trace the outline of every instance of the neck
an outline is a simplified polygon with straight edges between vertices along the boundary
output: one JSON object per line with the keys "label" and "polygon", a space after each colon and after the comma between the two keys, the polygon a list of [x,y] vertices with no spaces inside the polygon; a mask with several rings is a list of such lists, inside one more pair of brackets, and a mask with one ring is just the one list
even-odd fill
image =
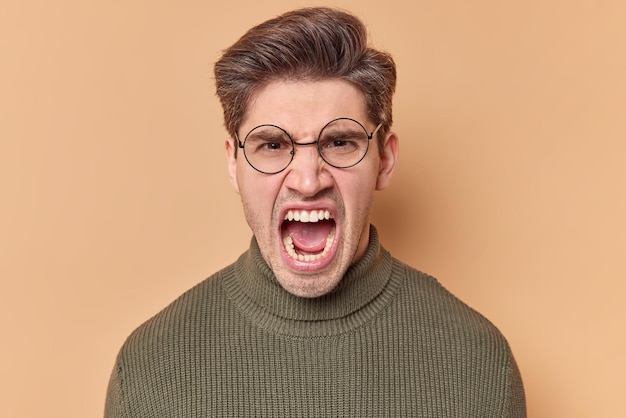
{"label": "neck", "polygon": [[[351,322],[361,314],[367,311],[366,307],[382,294],[390,279],[392,259],[388,252],[380,246],[376,229],[372,226],[370,230],[370,240],[361,259],[349,268],[339,284],[332,292],[317,298],[304,298],[292,295],[280,286],[271,270],[263,259],[254,238],[248,251],[242,255],[236,264],[236,279],[231,283],[233,292],[237,293],[239,304],[256,318],[264,318],[268,321],[283,321],[280,328],[285,328],[284,322],[306,321],[309,325],[335,320]],[[301,330],[303,325],[298,325],[297,329]]]}

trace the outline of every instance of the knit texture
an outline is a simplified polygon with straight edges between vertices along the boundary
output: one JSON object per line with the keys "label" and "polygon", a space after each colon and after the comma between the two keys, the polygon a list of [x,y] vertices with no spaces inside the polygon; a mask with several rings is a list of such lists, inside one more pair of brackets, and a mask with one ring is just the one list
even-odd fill
{"label": "knit texture", "polygon": [[110,380],[105,409],[105,418],[173,417],[481,417],[526,417],[524,392],[519,372],[505,338],[489,321],[448,292],[434,279],[396,260],[379,244],[376,230],[372,226],[370,243],[363,259],[351,268],[333,293],[314,299],[299,298],[284,291],[264,262],[254,239],[249,250],[234,263],[191,289],[132,333],[121,349]]}

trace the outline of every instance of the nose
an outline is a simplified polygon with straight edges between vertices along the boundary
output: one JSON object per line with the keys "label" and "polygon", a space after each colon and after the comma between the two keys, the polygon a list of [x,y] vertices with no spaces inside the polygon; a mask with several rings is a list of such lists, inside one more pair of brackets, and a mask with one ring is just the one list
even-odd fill
{"label": "nose", "polygon": [[312,197],[321,191],[332,186],[332,177],[327,169],[327,165],[320,156],[315,142],[311,143],[296,143],[294,151],[295,153],[294,157],[287,169],[286,177],[284,182],[286,187],[306,197]]}

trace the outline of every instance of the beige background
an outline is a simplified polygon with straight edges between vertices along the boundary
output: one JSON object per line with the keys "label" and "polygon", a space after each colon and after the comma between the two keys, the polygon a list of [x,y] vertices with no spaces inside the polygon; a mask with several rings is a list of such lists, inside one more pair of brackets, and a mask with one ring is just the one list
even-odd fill
{"label": "beige background", "polygon": [[[395,103],[395,128],[401,139],[400,165],[391,189],[379,194],[375,218],[386,246],[401,259],[438,277],[445,286],[490,318],[505,333],[514,348],[526,385],[530,417],[622,417],[626,369],[626,259],[625,183],[626,127],[626,1],[491,0],[389,1],[346,0],[332,3],[355,11],[367,21],[376,46],[394,53],[399,69],[399,88]],[[118,348],[132,330],[189,287],[230,262],[246,248],[250,236],[236,197],[227,183],[220,109],[213,94],[212,65],[219,52],[251,25],[291,8],[317,2],[277,0],[271,1],[163,1],[3,0],[0,6],[0,318],[1,342],[0,417],[100,417],[106,385]]]}

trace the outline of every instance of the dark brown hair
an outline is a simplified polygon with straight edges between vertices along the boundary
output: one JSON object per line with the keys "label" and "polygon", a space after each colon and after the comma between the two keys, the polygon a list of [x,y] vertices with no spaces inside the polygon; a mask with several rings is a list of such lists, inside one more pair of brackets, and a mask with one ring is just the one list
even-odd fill
{"label": "dark brown hair", "polygon": [[229,48],[224,51],[214,68],[217,93],[224,111],[224,124],[230,135],[234,137],[253,95],[270,83],[277,80],[318,80],[334,78],[346,80],[360,89],[366,98],[369,116],[374,123],[382,123],[380,139],[389,129],[392,122],[392,99],[396,83],[396,67],[391,55],[368,47],[367,31],[363,22],[353,15],[336,9],[320,7],[291,11],[253,27]]}

